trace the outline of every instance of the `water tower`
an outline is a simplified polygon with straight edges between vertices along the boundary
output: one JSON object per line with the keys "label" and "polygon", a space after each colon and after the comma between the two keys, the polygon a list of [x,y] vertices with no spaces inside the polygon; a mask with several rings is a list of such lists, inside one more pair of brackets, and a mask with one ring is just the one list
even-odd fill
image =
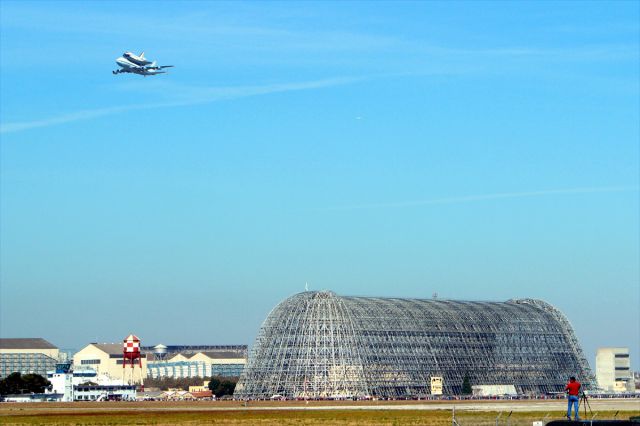
{"label": "water tower", "polygon": [[153,347],[153,353],[154,355],[156,360],[163,361],[166,359],[168,347],[162,344],[159,344]]}
{"label": "water tower", "polygon": [[140,373],[140,384],[143,388],[142,355],[140,351],[140,339],[136,335],[131,334],[123,340],[123,381],[126,382],[125,378],[126,374],[126,367],[129,363],[131,367],[131,374],[128,383],[133,385],[135,381],[134,375],[136,360],[138,364]]}

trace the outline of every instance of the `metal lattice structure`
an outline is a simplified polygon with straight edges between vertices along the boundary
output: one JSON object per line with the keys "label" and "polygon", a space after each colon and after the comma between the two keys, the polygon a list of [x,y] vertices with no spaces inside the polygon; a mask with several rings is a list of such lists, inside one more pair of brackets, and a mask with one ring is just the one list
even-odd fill
{"label": "metal lattice structure", "polygon": [[262,325],[245,369],[236,387],[234,397],[251,399],[268,398],[277,395],[293,398],[406,397],[430,394],[430,377],[444,377],[444,394],[461,394],[464,377],[468,377],[471,385],[514,385],[518,393],[540,393],[563,390],[568,376],[576,376],[587,387],[596,382],[569,323],[562,313],[546,302],[530,299],[510,300],[506,302],[481,302],[422,299],[343,297],[329,291],[299,293],[284,300],[273,309]]}

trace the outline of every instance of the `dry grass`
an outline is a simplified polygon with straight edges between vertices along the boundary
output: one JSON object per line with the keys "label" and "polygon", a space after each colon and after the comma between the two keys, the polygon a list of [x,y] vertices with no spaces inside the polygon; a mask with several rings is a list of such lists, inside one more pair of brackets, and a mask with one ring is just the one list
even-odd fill
{"label": "dry grass", "polygon": [[[37,415],[18,415],[2,418],[2,424],[48,425],[198,425],[352,425],[451,425],[451,413],[447,411],[391,410],[329,410],[325,411],[315,410],[311,411],[291,410],[271,410],[263,411],[149,412],[126,412],[114,413],[110,412],[90,413],[58,414],[45,413]],[[462,425],[470,425],[493,424],[497,413],[484,413],[472,415],[461,413],[458,417]],[[526,413],[519,413],[519,418],[530,418]],[[541,414],[537,413],[531,419],[541,419]]]}
{"label": "dry grass", "polygon": [[[238,402],[230,401],[224,403],[174,402],[108,403],[88,403],[0,404],[0,424],[7,425],[155,425],[159,426],[178,425],[308,425],[421,425],[448,426],[452,424],[452,412],[448,409],[439,409],[437,402],[430,411],[410,408],[402,409],[390,409],[376,408],[376,404],[365,404],[367,408],[304,409],[334,405],[330,403],[314,403],[310,404],[267,402],[253,404],[263,409],[244,409]],[[456,411],[457,420],[461,426],[493,426],[499,411],[473,411],[463,408]],[[512,426],[531,426],[533,421],[542,419],[548,413],[541,411],[513,412],[509,421]],[[625,418],[640,415],[640,404],[628,407],[618,418]],[[599,410],[598,419],[612,418],[616,412]],[[550,411],[549,419],[563,418],[563,411]],[[501,425],[506,425],[506,410],[502,417]],[[351,404],[357,407],[364,404]]]}

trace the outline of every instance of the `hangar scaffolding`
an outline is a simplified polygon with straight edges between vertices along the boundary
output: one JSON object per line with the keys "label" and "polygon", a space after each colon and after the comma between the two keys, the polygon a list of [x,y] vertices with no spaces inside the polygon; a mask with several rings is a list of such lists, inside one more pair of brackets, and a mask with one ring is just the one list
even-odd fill
{"label": "hangar scaffolding", "polygon": [[293,398],[318,398],[413,397],[430,394],[430,377],[443,377],[444,394],[460,394],[465,375],[472,385],[513,385],[518,393],[542,393],[562,390],[569,376],[577,376],[588,388],[595,380],[569,322],[560,311],[543,301],[531,299],[510,300],[506,302],[483,302],[419,299],[356,297],[343,297],[329,291],[299,293],[284,300],[273,309],[261,327],[247,364],[234,393],[235,398],[269,398],[275,395]]}

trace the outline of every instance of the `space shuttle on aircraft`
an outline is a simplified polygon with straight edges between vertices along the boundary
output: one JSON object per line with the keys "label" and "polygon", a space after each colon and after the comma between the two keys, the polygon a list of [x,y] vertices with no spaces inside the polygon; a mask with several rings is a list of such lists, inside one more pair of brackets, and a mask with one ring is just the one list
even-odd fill
{"label": "space shuttle on aircraft", "polygon": [[152,61],[147,60],[144,56],[144,52],[140,53],[140,55],[136,55],[133,53],[129,51],[128,51],[123,54],[124,58],[133,63],[140,66],[144,66],[152,64]]}
{"label": "space shuttle on aircraft", "polygon": [[129,51],[127,51],[120,57],[116,59],[116,64],[120,67],[118,70],[112,71],[113,74],[130,73],[146,76],[167,73],[162,69],[173,67],[173,65],[157,66],[156,61],[150,61],[145,58],[143,51],[140,55],[136,55]]}

